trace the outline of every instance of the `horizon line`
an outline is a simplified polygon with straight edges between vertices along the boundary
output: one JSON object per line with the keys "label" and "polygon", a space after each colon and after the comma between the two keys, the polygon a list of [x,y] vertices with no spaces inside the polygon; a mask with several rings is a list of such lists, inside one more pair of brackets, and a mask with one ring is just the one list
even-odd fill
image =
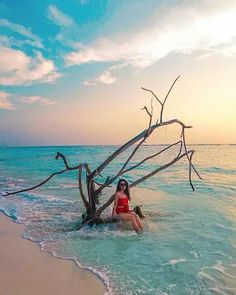
{"label": "horizon line", "polygon": [[[90,146],[121,146],[124,144],[69,144],[67,145],[0,145],[0,148],[25,148],[50,147],[71,147]],[[189,146],[208,145],[236,145],[236,143],[197,143],[193,144],[186,144]],[[164,146],[172,144],[173,143],[163,143],[161,144],[145,144],[141,146]]]}

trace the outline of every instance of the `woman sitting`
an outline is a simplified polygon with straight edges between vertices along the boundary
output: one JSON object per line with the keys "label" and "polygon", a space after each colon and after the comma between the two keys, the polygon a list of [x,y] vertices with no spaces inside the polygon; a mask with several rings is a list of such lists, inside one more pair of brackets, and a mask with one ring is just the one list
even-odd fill
{"label": "woman sitting", "polygon": [[[118,216],[122,221],[130,221],[132,224],[133,229],[138,233],[143,230],[143,226],[138,215],[132,210],[130,210],[129,205],[129,201],[131,200],[130,195],[129,187],[127,181],[123,179],[120,179],[117,185],[113,210],[112,213],[112,217]],[[138,210],[139,211],[141,212],[140,208],[140,206]],[[143,217],[142,213],[140,213]]]}

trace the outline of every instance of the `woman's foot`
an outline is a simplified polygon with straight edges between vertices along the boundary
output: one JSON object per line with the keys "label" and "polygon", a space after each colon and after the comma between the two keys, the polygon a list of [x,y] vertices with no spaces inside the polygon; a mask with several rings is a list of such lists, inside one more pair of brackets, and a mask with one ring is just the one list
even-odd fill
{"label": "woman's foot", "polygon": [[140,218],[144,219],[145,217],[145,216],[142,211],[141,208],[140,204],[139,206],[138,204],[133,210]]}

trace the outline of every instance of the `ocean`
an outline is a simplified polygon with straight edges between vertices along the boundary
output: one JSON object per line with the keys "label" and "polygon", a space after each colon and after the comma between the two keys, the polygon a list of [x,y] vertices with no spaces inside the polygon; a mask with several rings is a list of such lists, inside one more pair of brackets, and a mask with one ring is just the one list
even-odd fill
{"label": "ocean", "polygon": [[[131,190],[132,206],[142,204],[143,210],[147,217],[144,223],[144,232],[138,235],[131,230],[128,225],[116,224],[101,225],[91,227],[85,226],[79,231],[75,231],[81,220],[81,215],[84,210],[79,195],[76,170],[55,177],[45,185],[35,190],[11,196],[0,195],[0,210],[15,221],[25,225],[24,237],[38,243],[42,250],[47,251],[58,257],[74,260],[78,266],[94,272],[106,285],[108,294],[192,295],[229,294],[236,294],[236,145],[194,145],[188,147],[195,150],[193,163],[204,180],[200,180],[193,172],[194,193],[188,183],[188,161],[184,159],[142,183]],[[13,191],[29,187],[42,181],[52,173],[64,169],[63,162],[54,158],[57,151],[65,154],[71,165],[87,162],[92,169],[99,165],[106,157],[116,150],[117,146],[46,146],[44,147],[0,147],[0,192]],[[175,146],[164,155],[150,159],[130,174],[123,176],[130,183],[172,159],[178,153]],[[103,171],[99,180],[104,181],[107,177],[116,173],[131,151],[126,151]],[[142,147],[130,164],[132,165],[163,148],[160,144]],[[101,203],[115,191],[116,182],[113,187],[108,188],[101,197]],[[112,213],[109,207],[104,214],[108,216]]]}

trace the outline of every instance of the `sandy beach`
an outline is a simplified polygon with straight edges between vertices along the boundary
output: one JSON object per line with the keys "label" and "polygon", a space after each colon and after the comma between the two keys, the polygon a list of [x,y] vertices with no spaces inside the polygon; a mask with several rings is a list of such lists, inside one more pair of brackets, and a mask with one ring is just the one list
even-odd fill
{"label": "sandy beach", "polygon": [[50,253],[42,252],[36,243],[23,239],[21,236],[25,226],[12,222],[9,218],[2,214],[0,214],[0,295],[34,295],[41,294],[48,295],[55,294],[59,295],[70,294],[70,295],[77,294],[104,294],[106,290],[104,285],[96,276],[89,272],[78,268],[73,262],[53,257]]}

